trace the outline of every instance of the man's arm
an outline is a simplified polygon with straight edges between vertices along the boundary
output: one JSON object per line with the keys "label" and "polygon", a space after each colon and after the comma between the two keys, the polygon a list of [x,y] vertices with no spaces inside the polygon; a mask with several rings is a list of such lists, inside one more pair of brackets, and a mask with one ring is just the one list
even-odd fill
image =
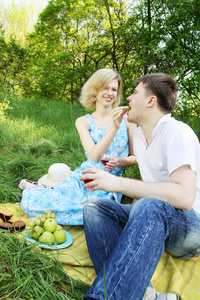
{"label": "man's arm", "polygon": [[93,169],[85,169],[82,173],[86,175],[81,176],[80,181],[87,178],[93,179],[93,181],[83,186],[85,187],[94,186],[93,190],[103,190],[109,192],[118,192],[123,194],[129,197],[138,199],[146,197],[154,198],[165,201],[169,203],[176,208],[180,209],[189,210],[192,208],[195,199],[196,187],[196,173],[192,171],[189,165],[185,165],[180,167],[173,172],[170,177],[170,182],[145,182],[133,179],[117,177],[101,170]]}

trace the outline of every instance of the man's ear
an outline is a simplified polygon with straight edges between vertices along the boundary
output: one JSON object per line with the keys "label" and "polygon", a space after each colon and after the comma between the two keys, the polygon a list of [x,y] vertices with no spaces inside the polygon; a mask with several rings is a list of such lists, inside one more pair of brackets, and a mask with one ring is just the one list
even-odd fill
{"label": "man's ear", "polygon": [[157,97],[154,95],[152,96],[150,96],[147,103],[147,107],[153,107],[157,101]]}

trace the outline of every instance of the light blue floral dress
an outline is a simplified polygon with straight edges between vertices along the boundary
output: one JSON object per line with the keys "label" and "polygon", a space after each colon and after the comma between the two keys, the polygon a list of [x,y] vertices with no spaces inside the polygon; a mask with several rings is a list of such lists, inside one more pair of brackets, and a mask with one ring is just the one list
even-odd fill
{"label": "light blue floral dress", "polygon": [[[85,153],[87,161],[83,162],[80,167],[73,171],[69,177],[53,189],[41,188],[32,188],[24,190],[22,195],[21,206],[22,209],[30,218],[38,214],[42,214],[45,210],[50,209],[56,212],[56,221],[62,225],[83,225],[83,205],[79,203],[82,202],[86,199],[87,193],[87,189],[83,187],[83,182],[79,180],[82,174],[82,170],[91,167],[105,169],[101,162],[96,163],[89,159],[87,153]],[[117,157],[126,157],[129,155],[128,134],[127,127],[123,118],[120,128],[117,132],[106,154],[113,154]],[[96,145],[104,136],[108,130],[99,128],[95,123],[90,114],[85,115],[89,125],[89,131],[94,142]],[[120,202],[122,195],[118,193],[105,192],[101,190],[91,192],[91,197],[98,198],[105,198]],[[118,167],[109,172],[115,175],[121,176],[124,168]]]}

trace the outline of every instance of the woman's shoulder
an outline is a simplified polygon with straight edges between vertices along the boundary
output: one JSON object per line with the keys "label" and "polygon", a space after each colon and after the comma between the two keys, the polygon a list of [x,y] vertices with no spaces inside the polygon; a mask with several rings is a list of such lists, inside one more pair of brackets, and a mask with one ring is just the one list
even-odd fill
{"label": "woman's shoulder", "polygon": [[75,122],[75,126],[78,127],[83,125],[88,126],[88,115],[91,116],[88,114],[77,118]]}

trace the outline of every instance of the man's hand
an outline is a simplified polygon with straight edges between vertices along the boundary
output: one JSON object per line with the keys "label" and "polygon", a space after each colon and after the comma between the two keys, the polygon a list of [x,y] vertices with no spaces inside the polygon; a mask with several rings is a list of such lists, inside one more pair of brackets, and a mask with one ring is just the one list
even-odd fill
{"label": "man's hand", "polygon": [[101,170],[93,168],[89,168],[82,171],[82,173],[83,175],[80,177],[80,181],[83,181],[87,179],[93,180],[92,181],[84,185],[83,187],[86,188],[94,186],[93,190],[103,190],[109,192],[116,192],[117,190],[117,186],[119,185],[118,180],[119,182],[120,178],[111,174],[108,172]]}

